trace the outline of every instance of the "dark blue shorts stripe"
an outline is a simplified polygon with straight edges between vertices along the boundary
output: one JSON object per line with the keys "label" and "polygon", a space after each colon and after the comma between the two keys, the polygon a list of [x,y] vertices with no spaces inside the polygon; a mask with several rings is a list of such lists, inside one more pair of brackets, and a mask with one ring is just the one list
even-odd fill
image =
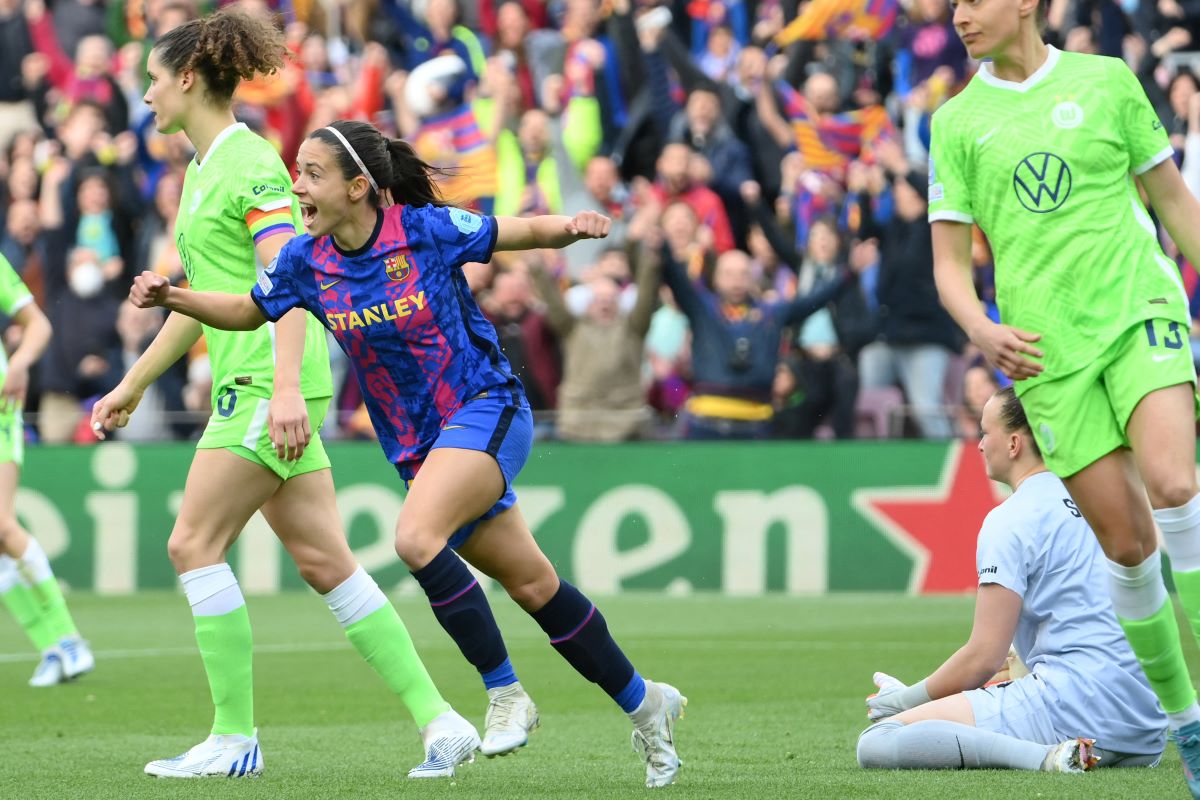
{"label": "dark blue shorts stripe", "polygon": [[517,410],[518,407],[510,405],[505,407],[501,413],[495,429],[487,445],[486,452],[493,457],[497,455],[507,434]]}

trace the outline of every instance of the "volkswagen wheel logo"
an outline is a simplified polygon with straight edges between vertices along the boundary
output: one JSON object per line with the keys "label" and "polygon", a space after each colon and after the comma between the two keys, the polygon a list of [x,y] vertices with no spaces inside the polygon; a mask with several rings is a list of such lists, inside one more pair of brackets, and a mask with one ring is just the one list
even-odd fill
{"label": "volkswagen wheel logo", "polygon": [[1013,174],[1013,187],[1020,204],[1033,213],[1048,213],[1056,210],[1063,205],[1071,192],[1072,184],[1072,175],[1069,167],[1063,159],[1051,153],[1045,152],[1037,152],[1026,157],[1019,162]]}

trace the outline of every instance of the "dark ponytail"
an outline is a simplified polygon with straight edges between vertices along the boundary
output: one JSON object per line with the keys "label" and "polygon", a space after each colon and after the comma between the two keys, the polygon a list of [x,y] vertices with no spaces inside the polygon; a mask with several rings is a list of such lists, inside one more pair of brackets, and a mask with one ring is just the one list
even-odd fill
{"label": "dark ponytail", "polygon": [[[375,184],[382,190],[387,190],[394,204],[416,206],[430,205],[441,206],[446,205],[435,180],[443,171],[424,162],[408,142],[399,139],[391,140],[385,137],[373,126],[364,122],[340,120],[331,124],[347,141]],[[345,146],[333,132],[323,127],[312,132],[308,138],[321,140],[335,153],[338,166],[344,179],[348,181],[364,173]],[[374,208],[381,205],[380,195],[373,187],[369,192],[368,201]]]}

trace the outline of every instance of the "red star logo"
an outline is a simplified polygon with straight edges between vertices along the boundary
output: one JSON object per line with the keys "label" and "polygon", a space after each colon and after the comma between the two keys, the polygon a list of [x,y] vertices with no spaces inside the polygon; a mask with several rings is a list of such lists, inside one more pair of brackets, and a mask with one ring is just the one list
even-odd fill
{"label": "red star logo", "polygon": [[975,558],[977,535],[987,514],[1004,498],[987,476],[984,461],[977,447],[956,443],[949,447],[938,486],[856,490],[851,499],[857,510],[870,520],[890,541],[913,558],[914,564],[908,587],[910,593],[963,592],[974,591],[978,585]]}

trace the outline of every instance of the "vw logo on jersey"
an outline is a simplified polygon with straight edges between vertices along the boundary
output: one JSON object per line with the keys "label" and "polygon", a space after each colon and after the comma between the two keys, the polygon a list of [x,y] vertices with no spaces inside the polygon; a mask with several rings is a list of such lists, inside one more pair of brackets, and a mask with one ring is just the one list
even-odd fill
{"label": "vw logo on jersey", "polygon": [[1048,213],[1056,210],[1064,204],[1070,194],[1072,186],[1072,176],[1070,168],[1064,160],[1055,154],[1047,152],[1036,152],[1023,158],[1015,168],[1013,176],[1013,188],[1020,203],[1028,210],[1035,213]]}
{"label": "vw logo on jersey", "polygon": [[1061,129],[1071,129],[1081,126],[1084,120],[1084,113],[1082,107],[1070,100],[1058,103],[1053,109],[1051,113],[1052,122]]}

